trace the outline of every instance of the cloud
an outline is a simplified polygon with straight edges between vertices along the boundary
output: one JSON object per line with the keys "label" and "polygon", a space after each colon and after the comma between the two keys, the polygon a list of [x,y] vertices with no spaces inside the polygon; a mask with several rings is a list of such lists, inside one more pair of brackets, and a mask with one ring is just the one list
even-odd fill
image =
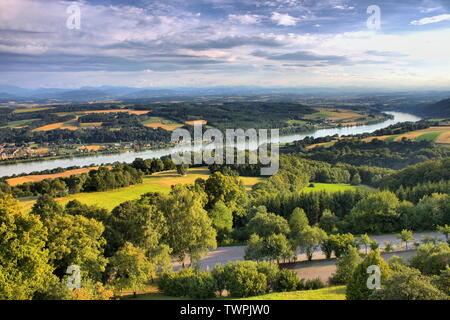
{"label": "cloud", "polygon": [[345,56],[331,55],[321,55],[306,51],[299,51],[291,53],[281,54],[273,54],[263,51],[256,51],[252,53],[254,56],[267,58],[268,60],[281,61],[286,61],[309,62],[320,62],[328,64],[346,64],[350,62]]}
{"label": "cloud", "polygon": [[375,56],[386,57],[405,57],[409,55],[403,53],[390,51],[382,51],[374,50],[373,50],[366,51],[367,54]]}
{"label": "cloud", "polygon": [[288,26],[294,26],[298,23],[297,22],[299,19],[293,17],[288,14],[282,14],[277,12],[273,12],[272,17],[271,15],[271,20],[277,23],[277,25]]}
{"label": "cloud", "polygon": [[415,20],[410,23],[413,25],[424,25],[442,22],[445,21],[449,21],[450,19],[450,14],[441,14],[443,15],[439,15],[431,17],[424,18],[419,20]]}
{"label": "cloud", "polygon": [[238,15],[234,14],[230,14],[228,17],[231,22],[249,25],[252,24],[257,24],[261,22],[261,16],[252,14]]}
{"label": "cloud", "polygon": [[275,47],[279,47],[284,45],[284,43],[273,36],[234,36],[232,37],[226,37],[218,39],[213,39],[200,42],[194,42],[186,45],[183,47],[190,49],[196,50],[219,49],[229,49],[242,46],[252,46]]}

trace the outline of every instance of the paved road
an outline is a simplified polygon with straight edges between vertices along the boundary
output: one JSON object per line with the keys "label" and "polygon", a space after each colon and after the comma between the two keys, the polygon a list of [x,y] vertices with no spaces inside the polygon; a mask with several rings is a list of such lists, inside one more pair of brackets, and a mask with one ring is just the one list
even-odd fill
{"label": "paved road", "polygon": [[[313,279],[320,278],[323,282],[327,282],[330,277],[335,273],[336,269],[336,264],[337,260],[333,259],[334,260],[319,260],[306,263],[296,263],[289,266],[288,265],[288,269],[294,270],[298,274],[299,278],[304,279]],[[382,256],[386,261],[394,255],[402,257],[406,262],[410,258],[415,255],[415,251],[402,251],[404,252],[382,253]]]}
{"label": "paved road", "polygon": [[[244,260],[245,250],[245,246],[232,246],[228,247],[220,247],[216,249],[211,251],[208,255],[201,260],[201,268],[206,270],[212,268],[218,264],[224,264],[230,261],[240,261]],[[379,243],[381,248],[385,247],[383,242],[388,241],[394,245],[398,245],[402,242],[397,239],[395,234],[391,235],[372,236],[371,238]],[[416,241],[420,241],[424,236],[429,236],[437,238],[444,240],[444,236],[436,232],[429,232],[427,233],[415,233],[414,237]],[[314,255],[314,259],[323,259],[324,257],[319,248]],[[298,261],[306,260],[306,255],[300,252],[299,251],[298,255]],[[179,269],[180,265],[178,262],[174,264],[175,269]]]}

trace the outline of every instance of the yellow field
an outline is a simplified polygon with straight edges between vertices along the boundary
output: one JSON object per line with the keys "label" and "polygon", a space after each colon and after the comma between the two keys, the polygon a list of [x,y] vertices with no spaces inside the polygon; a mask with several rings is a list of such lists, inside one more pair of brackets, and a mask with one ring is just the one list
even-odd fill
{"label": "yellow field", "polygon": [[440,135],[436,141],[438,143],[443,143],[450,144],[450,131],[446,132]]}
{"label": "yellow field", "polygon": [[95,122],[91,123],[80,123],[80,127],[84,128],[85,127],[101,127],[103,123],[101,122]]}
{"label": "yellow field", "polygon": [[52,107],[35,107],[37,108],[32,108],[16,109],[12,112],[15,113],[25,113],[29,112],[42,111],[46,110],[53,109]]}
{"label": "yellow field", "polygon": [[170,124],[156,123],[148,123],[143,125],[150,128],[161,128],[168,131],[172,131],[183,126],[183,125],[178,124],[168,125]]}
{"label": "yellow field", "polygon": [[187,121],[184,123],[192,126],[197,125],[206,125],[207,123],[207,121],[205,120],[196,120],[192,121]]}
{"label": "yellow field", "polygon": [[359,114],[351,110],[344,109],[322,108],[317,108],[318,113],[311,114],[304,117],[307,119],[323,119],[335,121],[354,121],[351,123],[357,123],[353,120],[355,120],[365,116],[361,114]]}
{"label": "yellow field", "polygon": [[90,145],[92,146],[88,146],[80,147],[79,150],[95,151],[101,150],[102,146],[96,145]]}
{"label": "yellow field", "polygon": [[443,126],[441,127],[431,127],[426,129],[408,132],[403,134],[395,135],[389,135],[374,137],[369,137],[362,140],[366,142],[369,142],[375,139],[381,140],[400,141],[405,138],[412,140],[417,140],[419,141],[423,139],[440,143],[450,143],[450,126]]}
{"label": "yellow field", "polygon": [[66,123],[62,122],[58,123],[56,123],[43,126],[32,130],[34,132],[38,132],[56,130],[54,129],[70,130],[74,131],[79,129],[78,127],[67,125]]}
{"label": "yellow field", "polygon": [[98,110],[86,111],[83,113],[87,114],[106,113],[118,113],[125,112],[130,114],[139,115],[143,115],[148,113],[151,111],[145,110],[140,110],[122,109],[116,109],[112,110]]}
{"label": "yellow field", "polygon": [[[117,189],[103,192],[85,193],[74,194],[64,198],[57,199],[63,206],[68,202],[75,199],[87,205],[96,205],[106,209],[111,210],[121,203],[126,201],[138,199],[143,194],[151,192],[159,192],[166,193],[170,192],[171,186],[177,184],[193,184],[197,178],[207,179],[210,174],[208,168],[191,168],[187,170],[187,175],[182,177],[174,171],[168,171],[154,174],[154,175],[145,177],[143,183],[124,188]],[[247,189],[252,187],[255,183],[259,182],[264,178],[240,177]],[[30,211],[34,204],[35,200],[20,201],[22,209],[26,211]]]}
{"label": "yellow field", "polygon": [[54,174],[40,175],[30,175],[14,178],[13,178],[6,180],[7,183],[12,186],[16,186],[22,184],[30,182],[35,182],[42,181],[46,179],[52,179],[64,177],[69,177],[72,175],[80,174],[89,172],[91,170],[96,170],[99,168],[97,167],[92,167],[88,168],[85,168],[70,170],[63,172]]}

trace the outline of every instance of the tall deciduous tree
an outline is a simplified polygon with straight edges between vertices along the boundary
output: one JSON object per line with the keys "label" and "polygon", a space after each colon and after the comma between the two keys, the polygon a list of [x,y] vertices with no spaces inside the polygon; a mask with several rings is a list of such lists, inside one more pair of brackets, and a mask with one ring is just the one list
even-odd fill
{"label": "tall deciduous tree", "polygon": [[138,290],[145,288],[146,283],[156,275],[156,267],[147,257],[142,249],[137,248],[127,241],[123,247],[118,250],[110,260],[110,268],[113,273],[112,283],[119,292],[125,289],[132,289],[135,295]]}
{"label": "tall deciduous tree", "polygon": [[45,285],[54,279],[52,273],[53,269],[48,263],[48,252],[45,248],[45,243],[47,239],[47,232],[43,225],[37,216],[25,213],[19,208],[17,201],[13,199],[11,195],[0,194],[0,299],[16,299],[21,300],[28,299],[32,299],[35,293],[41,291],[45,290]]}
{"label": "tall deciduous tree", "polygon": [[208,249],[216,248],[216,232],[212,226],[212,222],[207,213],[203,208],[203,202],[200,195],[196,192],[191,190],[188,186],[176,185],[172,189],[169,195],[160,202],[160,209],[164,216],[167,223],[167,227],[164,238],[167,243],[173,250],[173,255],[177,257],[180,262],[184,262],[185,256],[189,255],[192,262],[199,259],[202,254],[206,253]]}
{"label": "tall deciduous tree", "polygon": [[294,238],[293,240],[296,245],[306,252],[307,257],[310,262],[313,257],[314,251],[327,239],[327,235],[325,231],[324,231],[318,227],[306,227],[301,233],[298,238]]}
{"label": "tall deciduous tree", "polygon": [[289,219],[290,235],[293,238],[298,238],[303,231],[304,230],[309,226],[309,221],[306,214],[304,210],[300,208],[295,208],[297,209],[294,209]]}
{"label": "tall deciduous tree", "polygon": [[267,237],[273,234],[282,234],[287,235],[290,231],[288,221],[282,217],[278,215],[271,213],[257,213],[249,222],[247,227],[250,234],[254,233],[260,235],[258,236]]}

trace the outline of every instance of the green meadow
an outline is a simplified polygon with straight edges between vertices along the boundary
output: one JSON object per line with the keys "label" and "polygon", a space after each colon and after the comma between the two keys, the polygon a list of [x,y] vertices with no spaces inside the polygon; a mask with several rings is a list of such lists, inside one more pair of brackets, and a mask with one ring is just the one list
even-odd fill
{"label": "green meadow", "polygon": [[[346,300],[346,286],[339,286],[337,287],[332,287],[315,290],[284,292],[274,293],[246,298],[239,299],[217,298],[212,300],[220,299],[227,300]],[[173,297],[167,296],[161,293],[154,287],[149,293],[139,294],[134,297],[131,295],[123,297],[124,300],[184,300],[188,298]]]}
{"label": "green meadow", "polygon": [[[169,193],[172,185],[181,184],[193,184],[197,178],[207,179],[211,172],[206,168],[190,168],[185,176],[181,176],[174,171],[169,171],[155,174],[151,176],[146,176],[143,180],[142,184],[133,185],[125,188],[121,188],[102,192],[82,193],[75,194],[62,198],[56,200],[63,205],[72,200],[76,200],[88,205],[96,205],[106,209],[111,210],[120,204],[126,201],[138,199],[142,195],[146,193],[154,192]],[[246,177],[240,177],[248,191],[253,185],[261,181],[264,178]],[[31,209],[35,200],[20,201],[22,208],[27,211]]]}

